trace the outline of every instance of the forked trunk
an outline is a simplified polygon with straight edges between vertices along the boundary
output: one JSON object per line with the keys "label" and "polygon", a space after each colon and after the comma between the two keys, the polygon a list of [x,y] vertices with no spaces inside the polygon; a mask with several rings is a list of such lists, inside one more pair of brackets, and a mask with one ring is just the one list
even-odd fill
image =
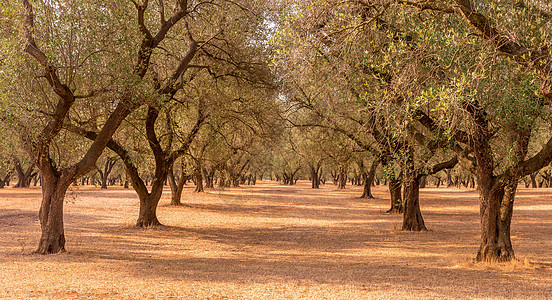
{"label": "forked trunk", "polygon": [[[480,208],[481,212],[481,244],[476,259],[478,261],[509,261],[515,258],[510,237],[510,228],[516,189],[515,185],[504,187],[499,182],[485,192],[481,192],[480,196],[481,204]],[[489,184],[481,181],[480,186]]]}
{"label": "forked trunk", "polygon": [[[139,215],[137,221],[136,226],[141,227],[145,227],[161,225],[161,224],[157,218],[156,213],[157,206],[160,198],[160,193],[152,193],[148,195],[139,195],[140,201]],[[155,196],[159,194],[159,197]]]}
{"label": "forked trunk", "polygon": [[427,230],[424,223],[419,204],[419,203],[420,176],[412,176],[412,178],[408,178],[406,182],[405,193],[405,197],[406,201],[404,209],[402,231],[423,231]]}
{"label": "forked trunk", "polygon": [[133,186],[139,197],[140,203],[139,214],[136,226],[141,227],[145,227],[161,225],[156,215],[156,210],[162,194],[164,186],[164,182],[168,175],[168,168],[162,172],[156,174],[157,178],[153,179],[152,183],[151,192],[148,191],[143,184],[138,181],[135,184],[133,181]]}
{"label": "forked trunk", "polygon": [[387,213],[400,213],[403,211],[403,207],[401,194],[401,190],[402,184],[401,180],[400,180],[393,179],[389,181],[389,189],[391,200],[391,206]]}
{"label": "forked trunk", "polygon": [[168,174],[168,181],[170,186],[171,192],[171,200],[170,204],[173,205],[177,206],[181,205],[181,197],[184,185],[186,181],[186,177],[184,173],[181,174],[180,179],[178,182],[176,181],[173,170],[171,169]]}

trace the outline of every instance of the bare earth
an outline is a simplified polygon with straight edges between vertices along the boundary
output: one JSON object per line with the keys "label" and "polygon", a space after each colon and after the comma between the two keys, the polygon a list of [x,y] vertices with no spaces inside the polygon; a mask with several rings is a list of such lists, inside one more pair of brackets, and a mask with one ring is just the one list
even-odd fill
{"label": "bare earth", "polygon": [[512,230],[514,249],[520,261],[506,264],[476,264],[472,262],[479,244],[479,211],[477,193],[470,190],[439,188],[426,188],[421,191],[421,207],[430,232],[416,233],[398,231],[403,216],[384,214],[389,204],[386,187],[375,187],[375,200],[358,199],[362,189],[354,186],[339,192],[332,184],[312,191],[307,181],[291,187],[271,182],[264,182],[255,186],[211,190],[204,194],[194,194],[191,185],[183,194],[184,207],[168,206],[170,192],[166,191],[157,213],[164,227],[142,229],[133,227],[138,211],[138,200],[133,191],[114,187],[103,191],[93,187],[76,188],[66,200],[65,223],[68,252],[58,255],[42,256],[33,254],[39,238],[38,210],[41,196],[39,188],[0,190],[0,298],[11,299],[277,299],[447,299],[515,299],[552,299],[552,189],[520,189],[516,202]]}

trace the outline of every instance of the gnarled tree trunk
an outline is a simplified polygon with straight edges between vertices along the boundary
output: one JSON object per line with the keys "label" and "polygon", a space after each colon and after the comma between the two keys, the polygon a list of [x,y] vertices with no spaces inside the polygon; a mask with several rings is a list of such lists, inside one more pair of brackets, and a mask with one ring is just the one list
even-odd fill
{"label": "gnarled tree trunk", "polygon": [[479,261],[509,261],[515,257],[510,237],[510,228],[516,189],[515,185],[504,187],[500,182],[479,182],[483,189],[480,195],[481,204],[480,208],[481,214],[481,242],[476,259]]}
{"label": "gnarled tree trunk", "polygon": [[402,230],[407,231],[423,231],[427,230],[421,213],[419,201],[420,176],[412,175],[407,178],[405,184],[406,184],[405,191],[405,205],[404,209]]}
{"label": "gnarled tree trunk", "polygon": [[159,200],[159,198],[157,198],[153,195],[144,195],[139,197],[140,199],[140,204],[139,215],[135,226],[142,227],[157,226],[161,224],[157,218],[156,211]]}
{"label": "gnarled tree trunk", "polygon": [[39,212],[39,217],[41,228],[41,236],[36,254],[51,254],[65,251],[65,241],[63,217],[63,205],[66,192],[73,180],[71,174],[60,173],[55,170],[48,163],[50,158],[46,158],[43,168],[41,169],[43,182],[42,187],[42,194],[43,196]]}

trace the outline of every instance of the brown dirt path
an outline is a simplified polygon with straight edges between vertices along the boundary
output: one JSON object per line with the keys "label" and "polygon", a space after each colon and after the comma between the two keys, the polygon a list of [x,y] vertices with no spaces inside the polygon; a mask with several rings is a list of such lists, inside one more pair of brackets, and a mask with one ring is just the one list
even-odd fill
{"label": "brown dirt path", "polygon": [[77,188],[69,196],[64,210],[68,252],[60,255],[43,256],[28,254],[36,247],[39,236],[38,209],[40,201],[40,189],[0,189],[0,298],[11,299],[285,299],[526,299],[552,299],[552,189],[521,189],[514,211],[512,239],[519,262],[503,264],[475,264],[471,262],[477,250],[479,236],[477,192],[468,190],[427,188],[421,191],[421,206],[429,231],[421,233],[399,232],[402,216],[384,214],[390,202],[385,187],[375,187],[373,200],[358,199],[362,189],[353,186],[340,192],[330,184],[319,190],[310,190],[307,181],[292,187],[265,182],[255,186],[210,191],[204,194],[195,194],[190,186],[184,191],[182,207],[169,207],[169,191],[165,194],[158,211],[160,221],[167,226],[140,230],[132,226],[137,215],[138,201],[133,191],[115,187],[105,191],[92,187]]}

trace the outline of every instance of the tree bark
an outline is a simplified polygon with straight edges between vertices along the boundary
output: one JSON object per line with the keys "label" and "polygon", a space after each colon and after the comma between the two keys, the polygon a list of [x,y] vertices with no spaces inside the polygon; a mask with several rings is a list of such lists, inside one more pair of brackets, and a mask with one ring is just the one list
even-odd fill
{"label": "tree bark", "polygon": [[427,184],[427,175],[423,175],[420,179],[420,182],[419,187],[421,188],[425,188]]}
{"label": "tree bark", "polygon": [[209,169],[205,168],[205,188],[212,188],[214,187],[214,183],[215,167],[210,167]]}
{"label": "tree bark", "polygon": [[481,204],[480,208],[481,214],[481,242],[476,259],[478,261],[508,261],[514,259],[515,255],[512,246],[510,236],[510,228],[513,211],[513,206],[516,189],[514,185],[506,187],[497,182],[480,182],[480,186],[482,191],[480,195]]}
{"label": "tree bark", "polygon": [[344,166],[340,165],[339,167],[338,178],[338,189],[344,189],[346,188],[347,178],[347,168]]}
{"label": "tree bark", "polygon": [[201,172],[201,167],[197,167],[194,173],[196,185],[195,192],[200,193],[204,192],[203,179],[202,170]]}
{"label": "tree bark", "polygon": [[158,198],[155,194],[146,194],[142,195],[139,195],[140,203],[139,215],[135,226],[142,227],[148,227],[162,225],[157,218],[156,211],[160,196],[160,194]]}
{"label": "tree bark", "polygon": [[319,165],[317,166],[312,165],[310,168],[311,172],[311,188],[315,189],[319,189],[320,188],[320,184],[319,171],[320,167]]}
{"label": "tree bark", "polygon": [[401,180],[394,179],[390,179],[392,180],[389,180],[389,189],[391,200],[391,206],[387,213],[399,213],[403,212],[403,206],[401,194],[402,182]]}
{"label": "tree bark", "polygon": [[402,231],[427,231],[421,212],[419,204],[419,199],[420,177],[414,174],[406,179],[405,197],[406,201],[404,209]]}
{"label": "tree bark", "polygon": [[172,169],[171,167],[168,174],[168,179],[170,188],[171,190],[171,200],[170,204],[176,206],[178,206],[182,204],[181,202],[181,198],[183,190],[184,185],[187,179],[187,177],[184,173],[184,169],[182,167],[181,171],[180,180],[177,181],[174,175],[173,167]]}
{"label": "tree bark", "polygon": [[41,236],[36,254],[48,254],[57,253],[65,251],[65,241],[63,217],[63,207],[65,194],[72,181],[70,176],[66,176],[55,172],[49,171],[43,172],[43,179],[42,192],[43,196],[39,213],[39,217],[41,228]]}
{"label": "tree bark", "polygon": [[377,168],[380,162],[379,159],[375,159],[372,163],[369,171],[367,172],[363,171],[364,188],[363,191],[361,198],[368,198],[372,199],[374,198],[371,192],[371,188],[373,184]]}
{"label": "tree bark", "polygon": [[9,179],[11,175],[11,174],[9,171],[5,176],[4,178],[0,178],[0,188],[4,188],[9,181]]}
{"label": "tree bark", "polygon": [[108,178],[118,158],[114,157],[107,157],[104,166],[103,171],[101,168],[97,167],[95,168],[97,169],[100,176],[101,184],[101,189],[107,189]]}
{"label": "tree bark", "polygon": [[452,181],[452,176],[451,172],[453,171],[450,170],[445,170],[446,175],[446,179],[447,187],[449,188],[453,186],[454,184],[453,179]]}
{"label": "tree bark", "polygon": [[15,164],[15,168],[14,168],[16,172],[18,177],[18,181],[14,187],[21,188],[25,188],[30,186],[31,178],[33,173],[32,173],[35,167],[35,163],[31,163],[25,172],[25,170],[24,170],[20,160],[16,157],[14,155],[13,160]]}
{"label": "tree bark", "polygon": [[538,172],[536,172],[529,175],[530,176],[531,184],[531,188],[537,188],[536,175],[537,177]]}

